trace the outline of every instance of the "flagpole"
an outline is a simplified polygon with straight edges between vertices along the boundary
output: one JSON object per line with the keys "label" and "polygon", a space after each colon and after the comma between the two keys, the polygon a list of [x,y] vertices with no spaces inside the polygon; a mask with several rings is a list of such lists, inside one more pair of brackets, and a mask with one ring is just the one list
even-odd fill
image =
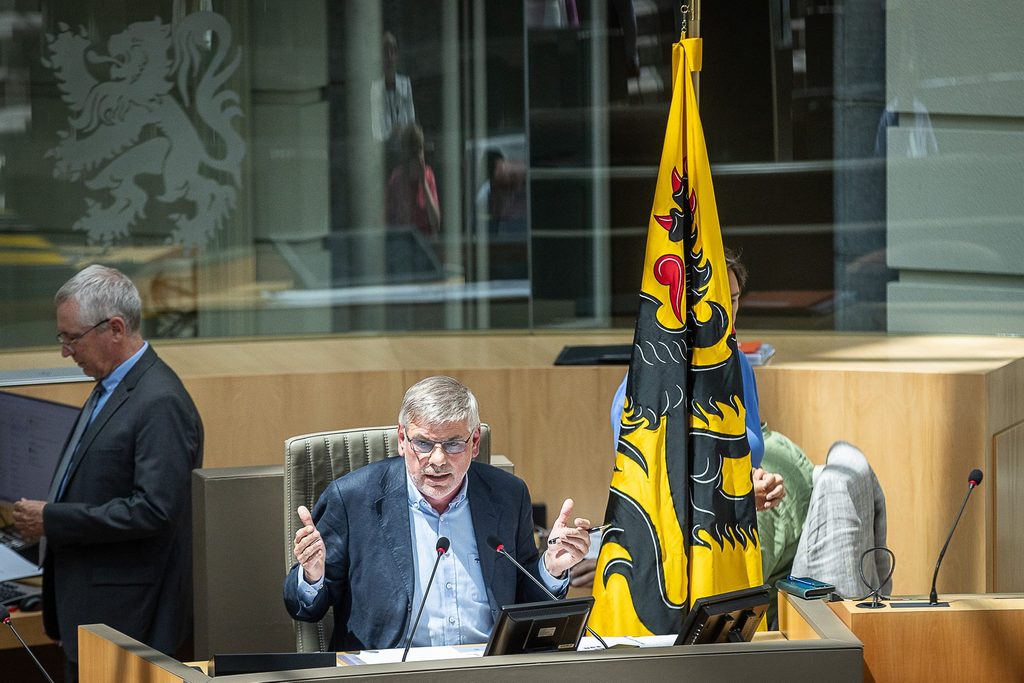
{"label": "flagpole", "polygon": [[[700,38],[701,10],[701,0],[684,0],[680,7],[682,17],[680,41],[686,38]],[[700,72],[694,72],[692,76],[695,97],[698,103],[700,98]]]}

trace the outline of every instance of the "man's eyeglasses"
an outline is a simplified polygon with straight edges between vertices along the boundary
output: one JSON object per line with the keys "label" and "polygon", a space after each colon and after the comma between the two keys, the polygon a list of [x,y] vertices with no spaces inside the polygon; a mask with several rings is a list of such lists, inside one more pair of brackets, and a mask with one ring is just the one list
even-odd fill
{"label": "man's eyeglasses", "polygon": [[449,455],[454,455],[463,453],[466,449],[469,441],[472,437],[472,434],[464,440],[457,439],[439,442],[417,438],[410,438],[409,440],[415,451],[422,455],[431,454],[436,446],[440,446],[445,453]]}
{"label": "man's eyeglasses", "polygon": [[69,349],[73,349],[75,344],[82,338],[100,326],[110,322],[110,317],[97,323],[81,334],[70,336],[61,333],[56,336],[57,340],[62,347]]}

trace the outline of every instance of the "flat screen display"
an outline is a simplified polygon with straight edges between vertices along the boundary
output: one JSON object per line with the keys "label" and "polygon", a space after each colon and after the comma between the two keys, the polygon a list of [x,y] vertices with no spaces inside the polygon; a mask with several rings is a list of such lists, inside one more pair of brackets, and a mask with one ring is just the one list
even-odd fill
{"label": "flat screen display", "polygon": [[0,500],[15,501],[23,498],[45,501],[50,483],[66,441],[76,422],[80,407],[68,405],[0,391]]}

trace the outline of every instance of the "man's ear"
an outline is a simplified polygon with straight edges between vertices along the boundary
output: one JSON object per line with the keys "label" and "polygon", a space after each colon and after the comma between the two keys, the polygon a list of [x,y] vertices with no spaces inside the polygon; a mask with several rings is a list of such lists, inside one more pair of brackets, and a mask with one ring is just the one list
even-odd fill
{"label": "man's ear", "polygon": [[474,459],[478,456],[479,452],[480,443],[482,434],[480,425],[478,425],[473,434],[471,439],[472,449],[472,458]]}
{"label": "man's ear", "polygon": [[112,316],[108,322],[108,326],[115,338],[125,336],[127,333],[127,327],[123,318],[119,316]]}
{"label": "man's ear", "polygon": [[398,449],[400,455],[405,456],[405,449],[408,444],[408,437],[403,425],[399,424],[397,428]]}

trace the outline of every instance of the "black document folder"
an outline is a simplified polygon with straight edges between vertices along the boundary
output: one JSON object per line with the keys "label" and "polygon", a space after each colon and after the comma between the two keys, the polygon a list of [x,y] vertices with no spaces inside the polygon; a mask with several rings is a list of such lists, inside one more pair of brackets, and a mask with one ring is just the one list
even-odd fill
{"label": "black document folder", "polygon": [[632,345],[628,344],[618,345],[591,345],[565,346],[555,360],[554,365],[602,365],[611,364],[628,365],[631,358]]}

